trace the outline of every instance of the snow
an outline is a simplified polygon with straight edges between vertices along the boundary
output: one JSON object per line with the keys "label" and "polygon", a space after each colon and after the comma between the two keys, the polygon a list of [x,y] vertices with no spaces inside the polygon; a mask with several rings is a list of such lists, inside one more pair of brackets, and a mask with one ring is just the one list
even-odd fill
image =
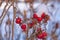
{"label": "snow", "polygon": [[[44,12],[50,15],[50,19],[46,27],[48,29],[46,30],[48,33],[51,34],[51,31],[52,31],[53,27],[55,25],[56,22],[60,22],[60,3],[56,3],[54,5],[55,6],[55,9],[54,8],[51,8],[51,6],[50,6],[52,3],[51,2],[47,6],[45,4],[41,4],[41,3],[36,3],[33,5],[34,9],[37,8],[36,10],[39,17],[43,11]],[[22,32],[22,30],[18,24],[15,23],[14,25],[14,37],[15,37],[14,39],[16,39],[18,35],[20,35],[20,40],[25,40],[26,39],[26,34]],[[29,10],[29,4],[26,5],[25,3],[18,3],[18,8],[23,13],[24,10],[26,10],[26,11]],[[1,25],[1,33],[2,33],[2,37],[4,38],[4,34],[5,34],[5,25],[7,24],[5,23],[7,21],[8,18],[7,15],[5,17]],[[13,10],[12,7],[9,9],[9,12],[10,14],[9,14],[10,19],[12,21],[13,20]],[[2,15],[2,11],[5,5],[7,4],[4,2],[3,5],[0,7],[0,17]],[[60,40],[60,34],[59,33],[60,32],[60,28],[56,30],[56,34],[59,35],[58,40]],[[30,11],[27,12],[27,18],[30,18],[30,13],[32,13]],[[49,11],[53,14],[53,16],[49,14],[48,9],[49,9]],[[50,37],[47,38],[47,40],[50,40],[51,38]],[[31,32],[32,29],[29,30],[30,32],[29,33],[33,33]],[[8,30],[8,28],[7,29]],[[37,7],[38,7],[38,8]],[[48,9],[47,8],[48,8]],[[57,11],[57,12],[56,11]],[[56,12],[56,13],[55,12]],[[19,15],[20,16],[20,15]],[[22,17],[21,17],[22,18]],[[7,27],[7,26],[6,26]],[[29,34],[30,35],[30,34]]]}

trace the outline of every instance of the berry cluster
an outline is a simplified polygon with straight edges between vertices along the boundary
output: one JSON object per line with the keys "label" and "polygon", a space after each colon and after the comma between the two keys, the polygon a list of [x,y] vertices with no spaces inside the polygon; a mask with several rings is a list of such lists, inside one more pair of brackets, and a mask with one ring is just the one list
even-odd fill
{"label": "berry cluster", "polygon": [[44,20],[44,22],[47,22],[49,20],[49,16],[43,12],[41,15],[41,17],[37,17],[39,16],[35,13],[33,14],[33,18],[35,18],[39,23]]}
{"label": "berry cluster", "polygon": [[[24,20],[23,19],[22,21],[20,17],[16,18],[16,23],[21,25],[21,29],[22,27],[23,31],[26,31],[28,25],[29,28],[35,27],[33,26],[38,24],[36,23],[41,23],[42,20],[45,24],[49,19],[49,15],[48,15],[44,13],[43,12],[39,18],[38,15],[35,13],[34,12],[32,19],[28,19],[32,21],[26,24],[23,23]],[[47,32],[42,30],[42,28],[40,26],[37,30],[37,36],[36,34],[37,38],[38,38],[42,39],[47,37]],[[27,19],[27,21],[28,21],[28,20]]]}
{"label": "berry cluster", "polygon": [[47,32],[44,31],[40,28],[39,27],[37,31],[39,32],[35,35],[38,37],[36,38],[43,39],[47,37]]}

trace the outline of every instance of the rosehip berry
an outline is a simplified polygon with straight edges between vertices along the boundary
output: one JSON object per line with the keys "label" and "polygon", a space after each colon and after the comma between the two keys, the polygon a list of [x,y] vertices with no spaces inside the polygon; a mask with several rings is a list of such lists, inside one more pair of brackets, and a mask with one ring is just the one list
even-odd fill
{"label": "rosehip berry", "polygon": [[39,16],[37,19],[38,22],[41,22],[42,20],[41,16],[40,18]]}
{"label": "rosehip berry", "polygon": [[44,39],[47,35],[47,33],[46,32],[42,32],[42,33],[44,37]]}
{"label": "rosehip berry", "polygon": [[38,16],[35,12],[33,15],[33,18],[37,18]]}
{"label": "rosehip berry", "polygon": [[39,34],[38,33],[37,38],[42,39],[43,38],[43,34]]}
{"label": "rosehip berry", "polygon": [[25,32],[26,29],[26,24],[22,24],[21,27]]}
{"label": "rosehip berry", "polygon": [[30,28],[32,28],[34,24],[34,22],[32,22],[29,24]]}
{"label": "rosehip berry", "polygon": [[43,12],[41,16],[42,19],[43,17],[43,20],[46,14]]}
{"label": "rosehip berry", "polygon": [[16,23],[19,24],[21,23],[21,18],[17,17],[19,18],[16,18]]}
{"label": "rosehip berry", "polygon": [[46,32],[41,32],[43,33],[39,33],[37,36],[37,38],[42,39],[46,38],[47,34]]}

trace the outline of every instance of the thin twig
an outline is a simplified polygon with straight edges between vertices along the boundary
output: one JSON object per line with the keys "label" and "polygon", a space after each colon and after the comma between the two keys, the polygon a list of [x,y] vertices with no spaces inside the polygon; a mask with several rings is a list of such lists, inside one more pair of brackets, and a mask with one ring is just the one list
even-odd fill
{"label": "thin twig", "polygon": [[6,12],[6,6],[7,8],[8,4],[7,2],[3,10],[1,17],[2,19],[2,15],[3,17],[5,10]]}
{"label": "thin twig", "polygon": [[0,0],[0,7],[2,4],[2,0]]}
{"label": "thin twig", "polygon": [[5,12],[3,16],[2,17],[1,24],[3,20],[9,9],[12,5],[12,3]]}
{"label": "thin twig", "polygon": [[13,15],[14,13],[13,17],[12,28],[12,40],[14,40],[14,21],[16,17],[16,8],[14,6],[14,0],[13,0],[12,4],[13,2]]}

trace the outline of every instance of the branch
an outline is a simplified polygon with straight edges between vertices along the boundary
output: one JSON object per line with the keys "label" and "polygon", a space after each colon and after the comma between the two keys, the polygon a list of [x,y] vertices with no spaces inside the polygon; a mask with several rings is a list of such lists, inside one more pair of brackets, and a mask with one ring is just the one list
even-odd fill
{"label": "branch", "polygon": [[2,4],[2,0],[0,0],[0,7]]}
{"label": "branch", "polygon": [[13,15],[14,13],[13,17],[12,28],[12,40],[14,40],[14,21],[16,17],[16,8],[14,6],[14,0],[12,1],[13,5]]}
{"label": "branch", "polygon": [[7,3],[4,8],[1,16],[2,19],[2,15],[3,17],[5,10],[6,12],[6,8],[8,5],[8,3]]}
{"label": "branch", "polygon": [[9,9],[12,5],[13,4],[11,4],[6,11],[3,12],[5,12],[3,16],[2,17],[1,24],[3,20]]}

